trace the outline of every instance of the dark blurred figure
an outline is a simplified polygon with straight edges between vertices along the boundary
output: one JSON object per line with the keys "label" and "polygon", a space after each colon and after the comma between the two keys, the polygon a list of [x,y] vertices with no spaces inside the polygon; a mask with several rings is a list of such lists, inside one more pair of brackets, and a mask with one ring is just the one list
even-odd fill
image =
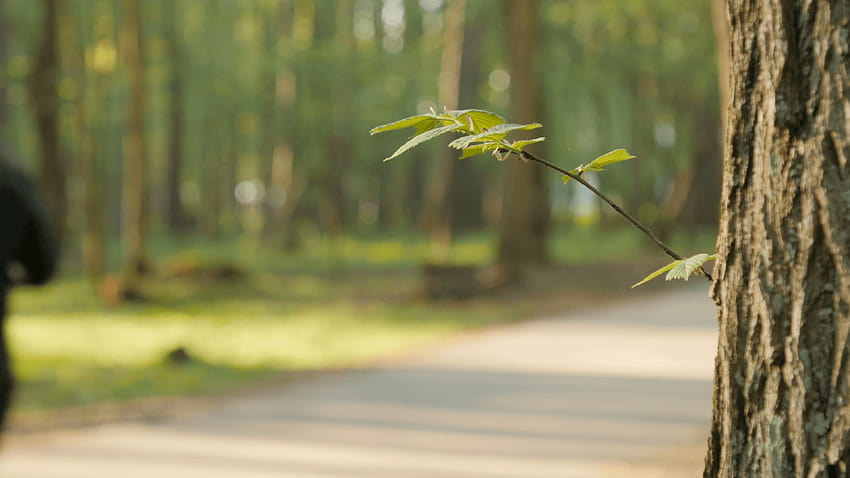
{"label": "dark blurred figure", "polygon": [[40,199],[35,184],[22,170],[12,164],[8,154],[0,148],[0,430],[2,430],[10,403],[14,381],[12,374],[5,333],[6,300],[9,288],[19,283],[34,284],[42,284],[50,279],[56,268],[58,257],[58,246],[46,212]]}

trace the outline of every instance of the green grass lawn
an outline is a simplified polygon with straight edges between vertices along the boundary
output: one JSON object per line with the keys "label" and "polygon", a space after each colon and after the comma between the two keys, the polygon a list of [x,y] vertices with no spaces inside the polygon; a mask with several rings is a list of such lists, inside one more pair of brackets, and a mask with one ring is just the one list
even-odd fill
{"label": "green grass lawn", "polygon": [[[63,278],[42,289],[23,289],[13,292],[8,330],[19,385],[15,405],[18,414],[36,415],[48,410],[141,398],[215,393],[278,376],[283,372],[335,369],[360,366],[431,344],[461,331],[522,318],[549,304],[586,299],[591,302],[610,289],[626,294],[629,285],[655,266],[647,263],[625,280],[620,272],[592,280],[594,268],[559,272],[519,290],[472,301],[429,303],[414,299],[418,276],[416,265],[428,254],[422,239],[376,237],[340,240],[333,249],[319,245],[294,257],[239,242],[160,246],[159,265],[166,269],[169,262],[190,260],[202,264],[229,261],[245,271],[242,277],[225,281],[196,275],[169,277],[156,275],[144,285],[145,300],[111,308],[100,305],[90,287],[81,279]],[[552,248],[558,259],[582,264],[602,259],[618,261],[641,254],[640,237],[629,231],[590,232],[579,230],[559,235]],[[491,260],[492,252],[487,236],[474,236],[460,240],[452,252],[455,262],[485,263]],[[167,353],[182,346],[193,359],[180,364],[166,360]]]}
{"label": "green grass lawn", "polygon": [[[87,285],[77,281],[61,281],[46,289],[19,291],[13,301],[14,313],[8,325],[16,372],[20,380],[16,404],[21,410],[39,410],[106,401],[155,396],[206,393],[266,377],[283,370],[315,370],[359,366],[376,359],[396,355],[462,329],[505,320],[512,315],[487,304],[445,307],[398,300],[391,296],[369,297],[368,292],[408,286],[413,281],[391,273],[343,280],[300,275],[255,274],[233,282],[221,283],[175,280],[148,286],[145,291],[157,300],[110,309],[101,307],[88,299]],[[165,359],[169,351],[183,346],[194,360],[175,364]]]}

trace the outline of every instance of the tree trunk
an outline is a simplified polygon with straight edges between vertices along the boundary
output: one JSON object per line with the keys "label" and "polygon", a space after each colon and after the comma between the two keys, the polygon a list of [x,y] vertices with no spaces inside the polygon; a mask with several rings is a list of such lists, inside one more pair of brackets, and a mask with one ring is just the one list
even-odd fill
{"label": "tree trunk", "polygon": [[[425,219],[431,235],[431,243],[438,260],[443,260],[447,257],[452,239],[452,203],[451,192],[457,152],[443,146],[438,154],[429,184],[426,204]],[[445,11],[443,45],[439,83],[438,100],[440,108],[454,109],[458,107],[464,35],[464,25],[466,5],[466,0],[448,0]]]}
{"label": "tree trunk", "polygon": [[[442,150],[449,153],[454,165],[454,172],[451,193],[451,209],[452,231],[459,233],[480,228],[484,225],[482,207],[485,185],[481,161],[457,161],[457,151],[447,147]],[[483,11],[472,18],[467,14],[464,29],[464,37],[459,92],[459,105],[462,107],[479,104],[483,101],[479,94],[482,78],[482,62],[483,36],[479,33],[487,30],[490,19]],[[494,171],[491,167],[486,171]]]}
{"label": "tree trunk", "polygon": [[[354,2],[350,0],[342,0],[323,6],[320,1],[313,10],[315,25],[315,41],[317,45],[327,45],[331,50],[319,58],[327,65],[333,64],[336,75],[327,79],[325,91],[316,90],[320,96],[330,94],[335,100],[331,102],[319,100],[326,107],[324,113],[330,118],[326,123],[329,127],[324,134],[324,161],[318,177],[322,195],[319,201],[319,211],[323,230],[331,238],[339,237],[345,228],[347,215],[347,201],[344,181],[351,163],[351,123],[354,110],[351,100],[353,95],[354,33],[353,18]],[[314,79],[320,86],[322,80]]]}
{"label": "tree trunk", "polygon": [[[391,229],[402,230],[412,227],[417,221],[417,216],[421,211],[421,192],[416,185],[422,180],[418,171],[426,160],[420,156],[425,152],[418,148],[408,152],[410,161],[400,162],[391,168],[380,167],[379,171],[382,176],[381,183],[383,187],[379,207],[381,226]],[[421,5],[418,0],[405,0],[404,59],[403,68],[412,71],[420,67],[427,58],[422,38],[423,34],[423,19]],[[400,96],[407,100],[407,110],[415,111],[423,91],[423,79],[414,77],[405,82],[405,92]]]}
{"label": "tree trunk", "polygon": [[[8,42],[11,37],[9,23],[7,20],[4,5],[0,2],[0,65],[8,65]],[[7,80],[0,80],[0,142],[4,137],[4,128],[8,113],[8,109],[6,85]]]}
{"label": "tree trunk", "polygon": [[180,233],[185,232],[188,226],[180,195],[183,169],[184,95],[182,68],[183,56],[181,50],[177,20],[174,16],[170,15],[166,37],[170,66],[168,134],[168,156],[166,170],[166,202],[165,221],[170,231],[174,233]]}
{"label": "tree trunk", "polygon": [[127,65],[130,96],[128,115],[128,125],[124,141],[124,171],[122,209],[122,241],[124,249],[124,278],[128,289],[135,286],[139,276],[145,270],[145,253],[144,249],[146,194],[146,164],[144,138],[144,75],[141,47],[141,27],[140,6],[138,0],[124,0],[123,54]]}
{"label": "tree trunk", "polygon": [[39,46],[29,84],[29,93],[35,116],[40,153],[39,181],[50,208],[51,219],[60,242],[65,235],[67,210],[65,165],[61,153],[60,138],[58,124],[58,99],[56,93],[56,87],[58,79],[58,57],[57,36],[59,28],[58,0],[42,0],[43,8],[41,42]]}
{"label": "tree trunk", "polygon": [[[263,152],[265,158],[261,166],[264,179],[269,184],[266,201],[263,208],[264,218],[263,237],[274,244],[295,245],[295,236],[292,226],[295,210],[305,186],[304,176],[295,168],[293,146],[295,123],[294,119],[297,82],[291,59],[282,64],[276,64],[269,72],[267,91],[267,99],[269,106],[265,112],[268,128],[266,139],[266,148]],[[274,16],[269,23],[269,54],[275,58],[280,58],[290,53],[293,48],[292,33],[293,2],[282,2],[275,7]]]}
{"label": "tree trunk", "polygon": [[[512,264],[544,262],[546,258],[546,239],[549,228],[549,202],[543,168],[513,160],[507,165],[500,233],[499,256],[500,261]],[[504,0],[509,42],[511,86],[511,123],[533,123],[542,119],[538,90],[535,60],[537,51],[536,26],[537,0]]]}
{"label": "tree trunk", "polygon": [[[684,187],[680,196],[676,198],[677,187],[673,188],[674,192],[662,206],[663,220],[659,222],[667,225],[672,229],[678,227],[684,227],[693,231],[701,227],[715,227],[719,218],[719,202],[721,178],[722,154],[721,132],[722,128],[716,104],[711,103],[696,109],[696,119],[693,126],[693,146],[691,150],[691,163],[685,175]],[[665,211],[676,210],[672,215]],[[665,237],[659,232],[661,238]]]}
{"label": "tree trunk", "polygon": [[82,38],[85,27],[78,22],[80,12],[69,9],[66,2],[62,12],[61,28],[63,55],[67,61],[69,73],[79,86],[79,94],[73,105],[73,116],[76,140],[76,167],[79,180],[82,184],[83,221],[82,230],[82,251],[85,274],[90,283],[95,286],[99,285],[105,273],[105,236],[102,192],[98,186],[104,182],[99,172],[97,151],[94,132],[95,123],[93,110],[98,111],[97,95],[106,90],[104,77],[106,72],[92,71],[96,76],[95,87],[91,83],[92,76],[87,71]]}
{"label": "tree trunk", "polygon": [[714,412],[705,477],[764,477],[819,478],[844,477],[850,475],[850,395],[848,370],[850,321],[850,107],[850,5],[847,1],[791,0],[769,2],[730,0],[732,97],[727,126],[718,262],[712,294],[719,307],[720,336],[714,387]]}
{"label": "tree trunk", "polygon": [[731,100],[730,55],[730,27],[727,14],[726,5],[726,0],[711,0],[712,4],[712,22],[715,36],[716,54],[716,58],[718,69],[718,92],[720,100],[721,129],[726,127],[728,115],[727,111]]}

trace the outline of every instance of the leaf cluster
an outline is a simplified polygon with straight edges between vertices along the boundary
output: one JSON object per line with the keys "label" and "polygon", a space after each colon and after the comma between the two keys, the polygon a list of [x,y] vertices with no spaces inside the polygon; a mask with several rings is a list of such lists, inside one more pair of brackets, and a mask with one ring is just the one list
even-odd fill
{"label": "leaf cluster", "polygon": [[[432,109],[430,113],[410,117],[376,127],[369,132],[373,135],[384,132],[409,128],[415,128],[415,134],[403,144],[390,156],[383,160],[388,161],[427,141],[448,133],[456,133],[461,135],[449,143],[450,147],[463,151],[461,159],[490,152],[500,160],[504,160],[511,152],[525,159],[531,159],[562,173],[564,184],[571,179],[575,179],[610,204],[636,227],[642,231],[675,258],[679,257],[656,238],[651,232],[580,177],[586,172],[594,172],[605,171],[606,166],[635,158],[624,149],[615,149],[569,171],[562,169],[535,156],[523,155],[523,147],[544,141],[544,136],[527,140],[507,141],[508,133],[521,130],[532,130],[542,127],[541,123],[521,124],[507,123],[504,118],[494,113],[476,109],[446,110],[439,115]],[[676,260],[652,273],[631,287],[638,287],[667,271],[666,280],[680,279],[687,280],[698,269],[710,279],[710,275],[701,268],[704,263],[718,256],[702,253],[686,258]]]}
{"label": "leaf cluster", "polygon": [[[571,170],[570,173],[577,176],[580,176],[586,172],[594,172],[605,171],[605,166],[635,158],[624,149],[616,149],[598,157],[586,165],[580,165],[575,169]],[[564,183],[567,183],[572,178],[566,174],[563,178]]]}
{"label": "leaf cluster", "polygon": [[665,280],[668,281],[676,279],[681,279],[687,281],[694,272],[701,268],[704,263],[717,258],[716,254],[709,255],[705,253],[701,253],[689,257],[674,261],[650,274],[641,281],[631,286],[635,288],[653,279],[666,272]]}
{"label": "leaf cluster", "polygon": [[459,133],[461,136],[449,143],[450,147],[463,151],[461,159],[490,152],[502,160],[501,152],[521,153],[526,146],[544,141],[544,137],[510,142],[506,139],[509,133],[521,130],[530,130],[542,127],[541,123],[523,124],[506,123],[505,119],[499,115],[488,111],[473,109],[465,110],[446,110],[438,115],[433,109],[430,113],[410,117],[373,128],[370,132],[372,135],[389,131],[411,128],[415,128],[415,134],[384,161],[392,160],[409,150],[427,141],[448,133]]}

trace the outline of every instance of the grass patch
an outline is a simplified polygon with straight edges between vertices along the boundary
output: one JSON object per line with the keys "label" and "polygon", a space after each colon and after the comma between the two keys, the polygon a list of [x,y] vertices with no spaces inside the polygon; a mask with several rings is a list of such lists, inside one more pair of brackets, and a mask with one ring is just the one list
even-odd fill
{"label": "grass patch", "polygon": [[[344,280],[307,274],[289,275],[265,273],[252,275],[233,283],[205,283],[201,281],[173,280],[148,286],[144,292],[157,300],[110,309],[99,306],[81,281],[63,280],[43,290],[21,290],[15,296],[12,306],[15,312],[7,325],[19,384],[16,405],[19,410],[34,411],[137,398],[210,393],[271,376],[280,371],[333,369],[358,366],[427,344],[461,330],[516,317],[519,309],[505,311],[485,302],[447,307],[413,302],[392,294],[376,295],[375,291],[411,290],[416,278],[394,273],[352,273]],[[173,364],[165,359],[168,352],[183,346],[193,359],[183,364]]]}
{"label": "grass patch", "polygon": [[[32,414],[69,407],[144,398],[210,394],[277,376],[282,372],[322,370],[355,367],[421,347],[465,330],[518,319],[547,308],[595,302],[613,292],[630,293],[627,287],[665,260],[644,247],[641,236],[627,228],[606,230],[574,228],[558,231],[551,246],[554,257],[573,266],[551,269],[532,279],[526,288],[473,301],[430,304],[413,300],[418,278],[417,265],[428,256],[426,240],[404,234],[340,239],[332,247],[319,243],[297,255],[261,248],[241,238],[223,242],[155,244],[157,264],[165,269],[170,261],[190,259],[199,263],[233,262],[246,274],[226,281],[194,276],[150,279],[142,291],[149,300],[113,308],[102,307],[86,282],[69,276],[41,289],[21,289],[12,295],[8,334],[19,384],[15,405],[17,413]],[[460,239],[451,253],[455,262],[481,264],[493,261],[493,236],[478,234]],[[165,359],[169,352],[180,347],[186,348],[192,360],[177,365]],[[641,264],[607,270],[588,263],[635,261]],[[694,240],[684,239],[686,255],[711,239],[693,246]]]}

